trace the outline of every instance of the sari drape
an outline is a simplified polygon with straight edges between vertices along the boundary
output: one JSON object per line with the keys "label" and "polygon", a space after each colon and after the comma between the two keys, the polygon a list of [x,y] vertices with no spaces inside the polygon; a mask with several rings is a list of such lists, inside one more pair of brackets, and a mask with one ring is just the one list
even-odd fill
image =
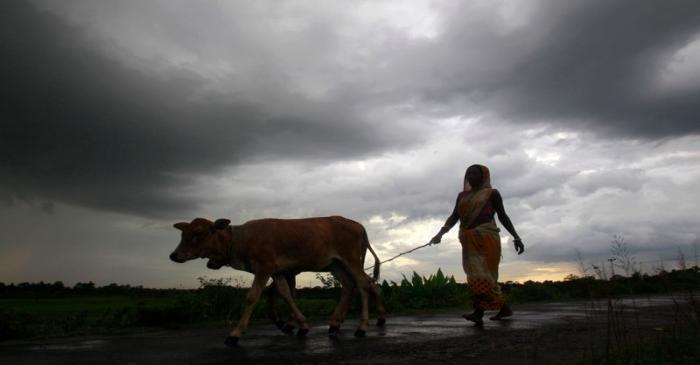
{"label": "sari drape", "polygon": [[462,246],[462,264],[467,277],[467,281],[470,292],[470,298],[474,306],[485,310],[500,309],[505,303],[505,299],[497,282],[498,278],[498,268],[501,256],[501,248],[499,230],[494,221],[481,224],[475,227],[471,227],[472,223],[477,218],[488,201],[493,190],[490,185],[490,178],[488,169],[484,166],[478,165],[482,170],[482,184],[477,187],[470,187],[464,194],[457,205],[460,216],[460,226],[459,239]]}

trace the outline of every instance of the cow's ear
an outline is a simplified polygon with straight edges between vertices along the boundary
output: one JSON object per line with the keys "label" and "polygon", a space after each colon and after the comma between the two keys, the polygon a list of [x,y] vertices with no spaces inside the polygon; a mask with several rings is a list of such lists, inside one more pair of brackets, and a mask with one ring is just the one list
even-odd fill
{"label": "cow's ear", "polygon": [[173,225],[176,229],[183,231],[189,226],[189,223],[184,222],[180,222]]}
{"label": "cow's ear", "polygon": [[214,228],[218,230],[219,229],[223,229],[227,227],[228,227],[231,222],[230,220],[221,218],[223,219],[217,219],[214,223]]}

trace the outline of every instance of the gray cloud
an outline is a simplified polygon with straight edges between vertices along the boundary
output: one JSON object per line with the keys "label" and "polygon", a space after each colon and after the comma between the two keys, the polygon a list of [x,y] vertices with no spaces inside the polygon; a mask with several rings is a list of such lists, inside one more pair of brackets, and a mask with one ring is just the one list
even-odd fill
{"label": "gray cloud", "polygon": [[2,5],[2,99],[0,139],[0,175],[6,195],[25,200],[42,199],[55,200],[97,208],[142,214],[167,214],[198,204],[191,197],[180,194],[179,190],[192,184],[191,176],[214,172],[223,167],[248,159],[293,158],[327,159],[366,154],[396,142],[411,140],[399,135],[389,134],[339,105],[314,103],[279,89],[278,96],[294,101],[294,107],[285,112],[271,113],[265,108],[266,100],[252,102],[206,92],[206,81],[194,72],[179,68],[165,68],[156,73],[139,70],[111,57],[82,29],[22,2],[13,2]]}
{"label": "gray cloud", "polygon": [[[44,2],[2,2],[0,14],[0,207],[4,277],[49,280],[53,278],[91,279],[83,275],[115,261],[130,275],[102,272],[98,280],[122,280],[172,286],[208,272],[202,266],[172,267],[167,257],[176,237],[171,222],[196,216],[229,218],[236,222],[268,216],[289,217],[341,214],[364,222],[375,247],[386,257],[425,242],[450,214],[467,165],[480,162],[492,168],[493,183],[505,198],[506,209],[527,246],[527,255],[517,257],[504,245],[504,267],[519,270],[529,263],[572,261],[575,247],[593,261],[606,257],[613,234],[624,234],[640,253],[662,253],[697,240],[698,125],[697,78],[667,75],[681,65],[690,76],[697,51],[678,53],[680,49],[700,49],[697,4],[680,2],[576,2],[366,3],[350,7],[338,1],[309,6],[295,2],[205,3],[169,1],[114,3],[87,1]],[[399,278],[400,270],[434,271],[438,265],[460,274],[456,234],[453,230],[443,246],[416,253],[403,263],[388,266],[387,277]],[[51,263],[45,252],[53,250],[63,252]]]}
{"label": "gray cloud", "polygon": [[643,185],[645,179],[644,172],[640,169],[619,169],[610,171],[601,171],[577,176],[575,180],[571,182],[570,186],[576,190],[580,194],[585,195],[590,194],[601,188],[615,188],[628,191],[638,191]]}
{"label": "gray cloud", "polygon": [[700,4],[692,1],[672,1],[660,6],[652,1],[601,1],[561,2],[541,1],[534,4],[522,24],[511,29],[507,20],[500,19],[498,6],[484,8],[465,2],[447,16],[448,27],[444,35],[417,55],[414,67],[423,75],[429,74],[434,82],[419,77],[417,88],[425,99],[445,103],[462,100],[459,105],[503,117],[514,122],[545,121],[583,130],[592,128],[602,134],[611,133],[617,136],[636,136],[652,138],[697,133],[700,108],[695,101],[700,95],[700,84],[678,91],[658,90],[656,83],[666,70],[676,51],[697,40],[700,33]]}
{"label": "gray cloud", "polygon": [[[156,2],[117,8],[88,2],[38,3],[64,18],[19,2],[3,5],[3,66],[2,148],[2,191],[17,199],[56,200],[103,209],[150,214],[165,214],[201,203],[181,192],[192,185],[193,176],[210,174],[243,161],[273,159],[341,159],[406,148],[422,140],[429,125],[422,121],[441,115],[480,113],[518,122],[546,121],[574,128],[636,136],[661,137],[697,132],[697,88],[673,93],[652,93],[652,81],[676,50],[692,41],[700,29],[696,13],[680,2],[659,8],[636,2],[535,3],[517,25],[510,28],[501,8],[471,4],[435,9],[444,25],[433,39],[414,40],[392,28],[381,28],[381,41],[372,41],[371,32],[358,28],[354,37],[342,33],[322,16],[341,13],[337,6],[329,5],[312,18],[293,5],[283,15],[272,13],[259,24],[250,19],[268,9],[246,8],[232,12],[223,7],[176,3],[163,13],[164,4]],[[361,21],[339,18],[338,24],[353,25]],[[358,47],[345,61],[341,56],[349,47]],[[513,193],[517,196],[536,193],[520,191],[521,184]]]}
{"label": "gray cloud", "polygon": [[698,131],[697,119],[700,114],[700,108],[692,101],[697,99],[700,85],[684,95],[653,95],[653,77],[661,73],[674,52],[692,41],[700,33],[700,5],[690,1],[666,2],[662,8],[651,2],[612,2],[598,1],[582,3],[574,7],[551,4],[532,22],[536,24],[547,24],[540,32],[557,36],[547,38],[534,53],[532,57],[526,58],[515,74],[508,75],[510,82],[505,98],[513,117],[524,115],[533,118],[558,119],[571,119],[630,135],[652,136],[677,135]]}

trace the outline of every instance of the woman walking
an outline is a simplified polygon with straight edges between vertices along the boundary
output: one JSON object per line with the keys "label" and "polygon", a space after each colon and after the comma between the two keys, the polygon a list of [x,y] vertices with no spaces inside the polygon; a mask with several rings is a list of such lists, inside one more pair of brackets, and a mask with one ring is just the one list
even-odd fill
{"label": "woman walking", "polygon": [[500,310],[495,316],[490,317],[491,320],[498,320],[512,315],[512,311],[506,303],[497,281],[498,277],[498,268],[501,256],[501,250],[499,230],[494,221],[494,214],[498,213],[498,219],[508,232],[513,236],[515,249],[521,255],[524,250],[524,246],[505,211],[502,198],[499,192],[491,187],[489,169],[482,165],[472,165],[466,170],[464,182],[464,191],[459,193],[452,213],[438,233],[431,239],[431,243],[436,244],[440,242],[443,235],[449,231],[459,220],[460,224],[459,239],[462,246],[462,264],[466,274],[471,300],[475,310],[471,313],[462,316],[478,325],[483,325],[484,310]]}

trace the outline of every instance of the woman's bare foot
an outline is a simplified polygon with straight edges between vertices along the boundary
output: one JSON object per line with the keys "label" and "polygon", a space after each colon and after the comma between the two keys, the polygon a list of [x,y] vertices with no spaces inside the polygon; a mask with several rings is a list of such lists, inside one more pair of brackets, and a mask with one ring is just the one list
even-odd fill
{"label": "woman's bare foot", "polygon": [[473,313],[469,314],[464,314],[462,317],[467,320],[475,323],[475,325],[479,326],[483,325],[483,318],[484,312],[481,308],[476,308]]}
{"label": "woman's bare foot", "polygon": [[490,320],[497,321],[502,319],[503,318],[509,317],[513,315],[512,311],[507,304],[504,304],[496,315],[489,318]]}

